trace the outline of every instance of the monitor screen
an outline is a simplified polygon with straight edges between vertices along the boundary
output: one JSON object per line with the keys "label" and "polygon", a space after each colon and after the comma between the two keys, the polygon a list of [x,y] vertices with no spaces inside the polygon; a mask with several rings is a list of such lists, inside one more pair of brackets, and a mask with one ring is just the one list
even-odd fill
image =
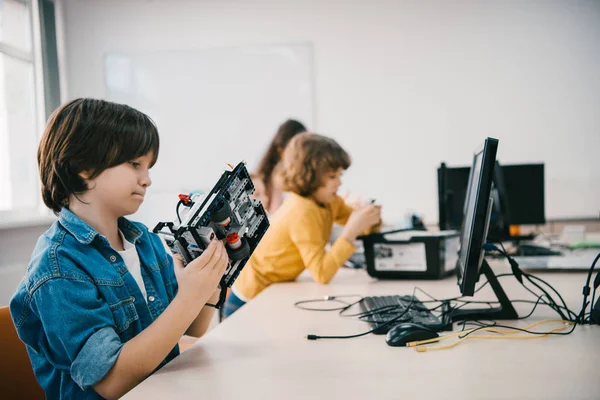
{"label": "monitor screen", "polygon": [[[503,165],[496,164],[493,180],[496,192],[492,213],[490,225],[490,235],[498,239],[509,240],[508,225],[545,224],[544,177],[544,164],[535,164]],[[438,189],[439,225],[441,230],[459,230],[462,225],[466,195],[468,186],[470,167],[448,167],[442,163],[442,167],[438,168]]]}
{"label": "monitor screen", "polygon": [[475,153],[469,177],[464,205],[460,239],[460,246],[456,269],[461,293],[466,296],[472,296],[479,276],[479,271],[483,255],[483,247],[486,241],[492,203],[490,197],[498,144],[498,140],[493,138],[487,138],[482,149]]}
{"label": "monitor screen", "polygon": [[470,167],[447,167],[444,163],[438,170],[438,196],[439,218],[439,224],[440,230],[458,230],[461,228],[470,170]]}
{"label": "monitor screen", "polygon": [[510,223],[514,225],[537,224],[545,224],[546,220],[545,215],[545,181],[544,164],[520,164],[518,165],[503,165],[503,173],[507,199],[510,209]]}

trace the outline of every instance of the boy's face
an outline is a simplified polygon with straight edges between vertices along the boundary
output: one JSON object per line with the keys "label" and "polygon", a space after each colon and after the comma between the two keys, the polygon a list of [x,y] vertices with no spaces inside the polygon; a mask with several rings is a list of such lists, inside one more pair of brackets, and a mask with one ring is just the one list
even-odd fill
{"label": "boy's face", "polygon": [[152,183],[149,175],[149,171],[153,158],[151,153],[130,161],[105,170],[95,178],[87,181],[88,190],[84,195],[84,200],[89,203],[93,207],[101,207],[104,211],[118,217],[132,214],[136,212],[143,202],[146,190]]}
{"label": "boy's face", "polygon": [[337,194],[337,192],[342,183],[341,181],[341,177],[345,169],[340,168],[336,171],[330,171],[324,174],[322,182],[320,187],[314,192],[312,196],[314,200],[318,203],[323,204],[328,204],[334,200]]}

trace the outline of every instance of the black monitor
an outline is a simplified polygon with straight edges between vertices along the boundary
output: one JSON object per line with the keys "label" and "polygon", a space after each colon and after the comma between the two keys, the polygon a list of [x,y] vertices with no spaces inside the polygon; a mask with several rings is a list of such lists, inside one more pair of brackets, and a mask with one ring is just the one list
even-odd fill
{"label": "black monitor", "polygon": [[544,164],[520,164],[518,165],[503,165],[502,169],[506,191],[506,199],[510,207],[510,223],[514,225],[524,225],[528,224],[537,225],[546,223],[545,212],[545,179]]}
{"label": "black monitor", "polygon": [[[491,195],[494,199],[494,204],[491,215],[490,228],[490,236],[498,240],[509,240],[530,239],[533,237],[511,237],[509,229],[509,225],[541,224],[545,223],[544,182],[544,164],[501,165],[497,160],[494,169],[492,190]],[[439,225],[442,230],[457,230],[461,228],[470,171],[470,167],[447,167],[443,162],[438,171],[438,195]]]}
{"label": "black monitor", "polygon": [[[460,230],[462,223],[471,167],[447,167],[443,162],[438,170],[438,196],[439,226],[441,230]],[[490,218],[489,233],[491,237],[500,240],[510,239],[510,210],[508,198],[504,182],[503,169],[497,160],[493,169],[493,184],[490,195],[494,200]]]}
{"label": "black monitor", "polygon": [[488,138],[485,142],[483,148],[475,153],[469,176],[460,236],[460,246],[456,268],[461,293],[466,296],[472,296],[479,276],[479,270],[483,259],[484,251],[483,247],[486,242],[493,201],[490,196],[498,143],[498,139]]}
{"label": "black monitor", "polygon": [[470,167],[448,167],[443,162],[438,170],[438,201],[439,223],[440,230],[459,230],[461,226],[464,211],[464,207],[470,172]]}
{"label": "black monitor", "polygon": [[482,148],[475,153],[469,175],[460,236],[460,247],[456,267],[458,282],[462,296],[474,296],[475,288],[481,274],[485,275],[500,302],[500,306],[495,308],[456,310],[450,314],[453,321],[469,319],[512,319],[517,318],[517,314],[494,274],[484,258],[484,245],[486,244],[491,212],[493,206],[492,185],[498,144],[498,140],[493,138],[487,138]]}

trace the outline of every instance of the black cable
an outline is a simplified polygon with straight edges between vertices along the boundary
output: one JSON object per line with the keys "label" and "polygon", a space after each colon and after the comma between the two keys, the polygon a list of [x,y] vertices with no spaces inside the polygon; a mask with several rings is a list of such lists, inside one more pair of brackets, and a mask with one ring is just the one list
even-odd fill
{"label": "black cable", "polygon": [[[532,309],[526,316],[516,318],[520,320],[529,318],[533,314],[540,303],[543,302],[542,297],[543,296],[539,296]],[[545,305],[548,305],[546,302]],[[512,301],[515,302],[517,301]]]}
{"label": "black cable", "polygon": [[[477,303],[477,301],[473,301],[461,300],[463,298],[467,296],[459,296],[451,298],[443,299],[436,299],[423,291],[422,289],[418,289],[420,290],[427,295],[433,299],[434,300],[426,300],[421,302],[424,303],[440,302],[457,301],[465,301],[470,302]],[[489,281],[485,281],[487,282],[482,283],[479,287],[475,289],[474,293],[477,293],[482,290],[485,286],[489,284]],[[498,278],[508,276],[513,276],[513,274],[511,273],[505,273],[495,276]],[[478,302],[481,303],[497,303],[497,301],[493,301],[491,302]]]}
{"label": "black cable", "polygon": [[[360,302],[363,300],[363,297],[359,295],[340,295],[338,296],[325,296],[321,299],[317,299],[303,300],[295,302],[294,305],[297,308],[308,311],[319,311],[323,312],[332,311],[343,311]],[[301,307],[302,304],[307,304],[321,302],[333,301],[339,303],[346,304],[342,307],[324,309],[318,308]],[[346,297],[360,297],[360,299],[355,302],[349,303],[339,300],[340,298],[344,298]]]}
{"label": "black cable", "polygon": [[[498,242],[502,248],[502,252],[509,262],[511,266],[513,273],[522,286],[532,293],[537,297],[537,294],[533,293],[523,282],[522,277],[525,277],[529,282],[535,286],[545,294],[549,303],[545,303],[555,310],[559,314],[562,319],[572,321],[576,319],[571,316],[578,316],[567,307],[566,303],[562,297],[554,287],[542,279],[531,274],[525,272],[520,269],[517,262],[508,254],[502,242]],[[534,279],[544,284],[557,294],[562,303],[562,307],[554,300],[546,290],[532,280]],[[562,310],[564,308],[570,317],[566,317]],[[497,248],[498,251],[501,251]]]}
{"label": "black cable", "polygon": [[[567,306],[565,301],[558,291],[551,285],[542,279],[534,275],[528,274],[525,275],[529,278],[534,279],[544,284],[550,288],[557,295],[561,302],[563,306],[569,315],[568,321],[569,320],[574,320],[577,316],[577,314],[569,309]],[[576,316],[573,319],[572,315]]]}
{"label": "black cable", "polygon": [[534,275],[528,273],[524,273],[528,278],[537,280],[538,281],[546,285],[547,286],[557,295],[561,302],[564,307],[568,310],[567,306],[566,308],[566,303],[563,298],[557,290],[551,285],[542,279]]}
{"label": "black cable", "polygon": [[[463,296],[447,299],[443,299],[439,300],[419,288],[417,288],[429,297],[433,299],[433,301],[424,301],[422,303],[452,301],[459,301],[465,303],[448,311],[450,312],[463,307],[469,304],[486,304],[491,307],[491,304],[497,304],[501,302],[497,301],[483,301],[461,300]],[[553,305],[543,300],[543,296],[540,296],[528,288],[527,286],[523,285],[526,290],[527,290],[537,298],[537,301],[525,300],[512,300],[511,303],[525,302],[526,303],[535,304],[533,308],[527,316],[517,318],[520,319],[524,319],[532,315],[536,308],[541,303],[550,307],[553,309],[557,308],[562,309],[569,310],[568,308],[555,304]],[[479,292],[482,289],[490,282],[486,281],[477,288],[476,287],[475,293]],[[514,275],[512,273],[497,274],[497,278]],[[503,255],[505,255],[501,252],[499,253]]]}
{"label": "black cable", "polygon": [[[431,312],[437,311],[440,308],[448,304],[449,303],[443,302],[437,306],[434,307],[430,309],[427,310]],[[442,312],[441,311],[441,315],[443,315],[446,313]]]}
{"label": "black cable", "polygon": [[562,319],[568,319],[565,314],[561,310],[557,308],[557,304],[552,298],[546,290],[532,280],[530,277],[526,276],[527,281],[532,284],[537,288],[542,291],[551,304],[551,307],[557,311]]}
{"label": "black cable", "polygon": [[[205,306],[207,306],[212,307],[216,309],[220,309],[223,305],[225,302],[227,295],[227,287],[221,288],[219,284],[219,291],[220,289],[219,298],[216,304],[206,303]],[[219,313],[219,318],[221,318],[221,313]]]}
{"label": "black cable", "polygon": [[497,241],[497,243],[499,243],[502,249],[502,250],[501,254],[503,251],[504,255],[508,257],[508,253],[505,248],[503,243],[501,242],[503,241]]}
{"label": "black cable", "polygon": [[[492,304],[497,304],[501,302],[497,301],[484,301],[462,300],[463,296],[446,299],[438,299],[419,287],[414,288],[420,291],[433,300],[425,300],[421,303],[430,303],[437,302],[442,303],[435,307],[427,310],[433,312],[447,304],[451,308],[440,314],[439,318],[442,318],[446,315],[471,304],[486,304],[488,307],[493,308]],[[567,308],[559,305],[546,302],[543,297],[534,292],[525,285],[523,285],[538,301],[526,300],[514,300],[510,303],[524,302],[525,303],[534,304],[533,308],[526,317],[520,317],[517,319],[524,319],[532,315],[536,308],[541,303],[550,307],[556,311],[556,308],[569,310]],[[365,318],[367,317],[379,314],[387,314],[394,313],[395,309],[401,306],[386,306],[381,308],[369,310],[368,312],[363,312],[355,314],[345,315],[349,317],[356,316],[363,321],[372,323],[376,321]],[[484,288],[490,281],[486,281],[477,288],[476,287],[475,293]],[[512,276],[512,273],[505,273],[504,274],[500,274],[496,277]],[[452,301],[463,303],[455,306],[450,305]]]}
{"label": "black cable", "polygon": [[414,289],[413,294],[411,300],[402,313],[396,317],[381,324],[376,326],[368,331],[361,333],[352,335],[340,336],[323,336],[311,334],[308,334],[306,338],[309,340],[326,339],[347,339],[359,337],[364,336],[384,327],[389,325],[394,322],[395,322],[405,315],[411,307],[415,299],[414,294],[415,296],[416,289]]}
{"label": "black cable", "polygon": [[[596,263],[600,257],[600,252],[596,257],[589,270],[586,285],[583,290],[584,295],[582,309],[580,312],[579,316],[567,307],[566,303],[558,291],[545,281],[538,277],[524,272],[522,274],[529,278],[527,279],[533,284],[545,292],[551,302],[555,304],[556,310],[563,318],[572,321],[579,319],[587,307],[586,301],[589,294],[589,283]],[[546,292],[533,282],[530,279],[535,279],[547,285],[558,296],[562,303],[563,307],[560,307]],[[508,255],[502,242],[499,243],[512,266],[514,263],[518,269],[518,263]],[[564,314],[560,313],[560,308],[564,308],[569,315],[569,318],[564,318]]]}
{"label": "black cable", "polygon": [[[590,303],[592,308],[593,308],[595,303],[594,304],[595,299],[597,286],[594,286],[593,290],[592,299],[591,303]],[[590,317],[589,322],[590,326],[592,324],[591,313],[590,311]]]}
{"label": "black cable", "polygon": [[[353,303],[344,303],[345,307],[326,309],[319,309],[299,307],[299,304],[333,300],[333,296],[322,299],[308,300],[295,303],[298,308],[311,311],[331,311],[340,310],[340,316],[345,317],[358,317],[362,321],[372,323],[378,322],[368,318],[377,315],[385,316],[391,314],[396,314],[401,311],[396,309],[403,306],[400,305],[396,306],[386,306],[353,314],[344,314],[350,307],[364,300],[364,297]],[[422,301],[422,303],[435,302],[439,302],[440,304],[427,310],[432,313],[447,304],[450,309],[440,313],[439,318],[443,318],[446,315],[471,304],[485,304],[492,308],[494,304],[501,303],[498,301],[484,301],[462,300],[461,298],[441,299],[437,299],[417,286],[414,290],[419,290],[432,299],[432,301]],[[534,304],[532,310],[525,316],[516,319],[525,319],[531,316],[540,304],[543,304],[550,307],[556,311],[556,308],[565,309],[565,307],[547,302],[543,299],[544,295],[539,295],[531,290],[525,285],[522,286],[531,293],[538,301],[526,300],[512,300],[511,303],[523,303]],[[490,282],[485,281],[476,291],[480,290]],[[359,295],[336,296],[339,297],[358,297]],[[452,305],[451,301],[460,302],[460,305]],[[510,276],[510,273],[498,275],[499,276]]]}
{"label": "black cable", "polygon": [[574,330],[577,324],[576,322],[572,322],[571,329],[567,332],[537,332],[515,327],[504,325],[500,325],[495,323],[492,325],[482,325],[463,335],[459,335],[457,338],[462,339],[468,336],[477,331],[487,328],[495,327],[499,328],[510,329],[535,335],[559,335],[563,336],[571,334]]}
{"label": "black cable", "polygon": [[441,301],[437,299],[428,293],[424,290],[419,287],[415,287],[415,290],[418,290],[430,298],[434,301]]}
{"label": "black cable", "polygon": [[[502,274],[497,276],[515,275],[524,288],[532,294],[538,299],[531,312],[527,316],[527,317],[531,316],[540,302],[548,306],[558,313],[561,318],[566,320],[573,321],[576,314],[568,308],[562,296],[549,284],[545,281],[533,275],[521,271],[517,263],[507,252],[502,242],[498,242],[502,248],[502,251],[496,247],[496,250],[506,257],[511,265],[513,272],[512,274]],[[556,293],[562,302],[562,306],[556,303],[553,298],[549,295],[547,291],[532,280],[535,279],[543,283]],[[528,281],[542,291],[549,301],[543,300],[543,295],[538,295],[525,285],[522,279],[518,278],[524,276]],[[483,288],[490,281],[487,281],[479,287],[476,292]],[[563,308],[569,315],[567,319],[562,312]],[[473,300],[471,303],[475,303]]]}
{"label": "black cable", "polygon": [[[534,306],[530,312],[527,315],[516,318],[519,320],[526,319],[532,315],[540,304],[551,306],[543,300],[543,296],[540,296],[532,292],[537,299],[537,301],[527,300],[511,300],[510,303],[523,303],[534,304]],[[499,304],[499,301],[492,301],[488,302],[482,301],[464,301],[464,304],[461,305],[452,309],[451,311],[458,309],[470,304],[488,304],[491,308],[491,304]],[[462,321],[458,322],[462,324]],[[557,306],[560,307],[562,306]]]}
{"label": "black cable", "polygon": [[[434,311],[445,305],[449,305],[451,301],[459,301],[466,304],[455,307],[451,307],[450,310],[441,313],[440,318],[459,308],[461,308],[469,304],[487,304],[490,308],[493,302],[479,301],[462,300],[463,296],[445,299],[438,299],[419,287],[415,287],[415,289],[423,293],[433,300],[429,300],[421,301],[421,303],[426,303],[439,302],[441,304],[431,309],[427,309],[429,312]],[[381,314],[393,313],[398,308],[403,306],[400,305],[396,306],[386,306],[353,314],[344,314],[345,311],[351,307],[346,307],[340,308],[340,316],[345,317],[357,317],[361,318]],[[475,293],[476,293],[483,289],[490,282],[486,281],[477,288],[476,288]],[[512,276],[511,272],[503,274],[497,275],[497,277]],[[352,304],[353,305],[365,299],[363,298],[357,302]],[[320,311],[322,310],[316,309],[313,311]],[[332,311],[338,309],[327,309]],[[368,320],[365,322],[373,322]],[[302,308],[305,309],[310,310],[312,309]]]}
{"label": "black cable", "polygon": [[[583,288],[583,295],[582,308],[581,310],[578,318],[582,318],[583,314],[585,314],[585,309],[586,311],[588,303],[587,302],[587,298],[590,292],[590,287],[589,287],[591,279],[591,277],[594,271],[596,263],[597,263],[598,259],[600,259],[600,252],[595,258],[588,272],[588,276],[587,277],[585,286]],[[592,304],[593,308],[594,304]]]}
{"label": "black cable", "polygon": [[[525,289],[536,297],[536,298],[541,299],[541,302],[549,307],[559,314],[560,318],[562,319],[566,319],[564,315],[561,310],[561,309],[566,308],[555,303],[553,299],[548,295],[549,294],[542,289],[541,289],[544,293],[543,295],[539,295],[532,290],[528,287],[526,286],[524,282],[520,283]],[[547,301],[543,299],[544,296],[549,300]],[[529,279],[527,281],[531,283]]]}
{"label": "black cable", "polygon": [[[362,321],[374,323],[378,321],[368,320],[364,318],[372,316],[377,316],[386,317],[391,314],[396,314],[400,313],[404,314],[406,310],[406,306],[398,304],[399,305],[388,305],[381,307],[369,310],[353,315],[358,317]],[[414,295],[409,303],[411,305],[414,301]]]}
{"label": "black cable", "polygon": [[184,204],[184,201],[180,199],[176,206],[176,213],[179,223],[183,222],[182,221],[180,216],[179,209],[182,204]]}
{"label": "black cable", "polygon": [[[395,313],[396,309],[404,307],[401,303],[397,305],[387,305],[377,308],[368,310],[353,314],[343,314],[346,309],[342,309],[339,313],[341,317],[357,317],[361,318],[362,317],[374,315],[391,313]],[[414,291],[418,290],[422,292],[432,299],[436,302],[441,302],[430,295],[422,289],[418,287],[414,287]],[[430,309],[424,308],[428,311],[433,311],[438,309],[442,305],[440,305]],[[357,302],[351,305],[353,305],[364,300],[366,298],[362,298]]]}

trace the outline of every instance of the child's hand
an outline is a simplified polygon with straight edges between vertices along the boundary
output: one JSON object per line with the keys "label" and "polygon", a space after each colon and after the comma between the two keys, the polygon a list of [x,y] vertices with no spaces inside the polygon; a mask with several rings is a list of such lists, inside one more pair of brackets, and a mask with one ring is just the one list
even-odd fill
{"label": "child's hand", "polygon": [[217,288],[220,280],[227,268],[229,261],[228,255],[223,243],[217,240],[213,240],[202,254],[191,262],[184,268],[183,263],[179,255],[174,256],[175,271],[179,287],[177,296],[181,296],[186,298],[190,305],[204,305],[213,294]]}
{"label": "child's hand", "polygon": [[357,236],[368,230],[381,222],[381,207],[377,205],[369,204],[358,209],[351,214],[340,237],[342,237],[350,242],[354,242]]}

